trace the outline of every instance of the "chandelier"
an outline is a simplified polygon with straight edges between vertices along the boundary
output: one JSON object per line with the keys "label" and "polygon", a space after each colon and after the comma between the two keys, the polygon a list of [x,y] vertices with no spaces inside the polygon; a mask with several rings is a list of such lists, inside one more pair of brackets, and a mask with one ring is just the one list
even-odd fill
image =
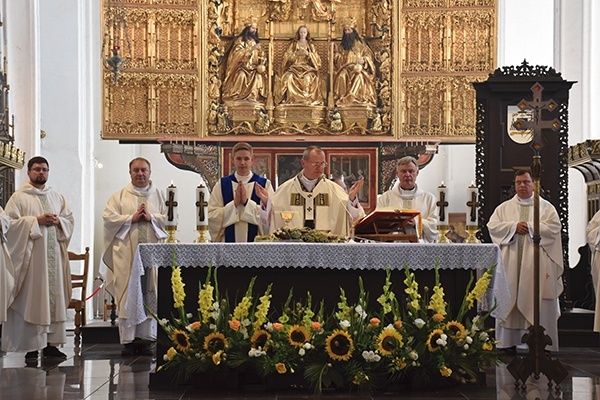
{"label": "chandelier", "polygon": [[131,47],[127,25],[126,16],[126,10],[122,0],[118,1],[110,0],[106,0],[104,33],[103,37],[102,52],[102,58],[104,67],[112,72],[114,84],[118,84],[119,77],[122,69],[125,65],[127,60],[121,56],[121,49],[125,48],[130,55],[131,53]]}

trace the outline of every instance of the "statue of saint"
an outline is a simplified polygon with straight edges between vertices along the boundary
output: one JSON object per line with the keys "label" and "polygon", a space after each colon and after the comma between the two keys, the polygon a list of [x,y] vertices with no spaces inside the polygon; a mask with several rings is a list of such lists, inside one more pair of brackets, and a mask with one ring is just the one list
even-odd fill
{"label": "statue of saint", "polygon": [[222,87],[222,98],[224,102],[229,101],[245,101],[257,103],[264,103],[267,95],[267,84],[268,80],[267,76],[266,59],[260,45],[258,35],[258,29],[255,21],[246,26],[230,48],[226,56],[226,64],[225,75]]}
{"label": "statue of saint", "polygon": [[339,105],[362,104],[376,106],[377,100],[375,85],[375,74],[376,70],[373,53],[366,43],[364,43],[355,28],[355,19],[351,17],[344,22],[344,32],[340,46],[336,45],[334,59],[336,72],[334,79],[334,94],[337,107]]}
{"label": "statue of saint", "polygon": [[312,43],[311,44],[310,33],[305,25],[299,27],[293,39],[283,57],[281,68],[276,84],[275,95],[276,103],[281,104],[316,105],[321,105],[324,103],[320,88],[320,81],[318,71],[321,65],[321,60]]}

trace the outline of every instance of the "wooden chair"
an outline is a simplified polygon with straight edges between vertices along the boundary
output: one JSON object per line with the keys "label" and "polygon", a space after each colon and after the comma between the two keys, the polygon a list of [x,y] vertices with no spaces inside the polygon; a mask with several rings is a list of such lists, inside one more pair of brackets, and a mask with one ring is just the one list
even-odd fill
{"label": "wooden chair", "polygon": [[85,326],[86,322],[85,312],[86,292],[87,281],[89,265],[89,247],[85,247],[85,253],[79,254],[69,251],[68,254],[70,262],[77,261],[83,261],[83,274],[77,274],[71,273],[72,289],[81,288],[81,294],[80,298],[73,298],[73,294],[67,308],[75,310],[74,325],[75,323],[75,341],[80,343],[81,326]]}

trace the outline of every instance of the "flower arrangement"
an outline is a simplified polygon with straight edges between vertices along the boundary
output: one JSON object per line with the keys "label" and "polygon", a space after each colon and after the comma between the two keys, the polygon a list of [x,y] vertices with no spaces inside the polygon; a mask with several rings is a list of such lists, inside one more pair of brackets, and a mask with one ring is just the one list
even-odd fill
{"label": "flower arrangement", "polygon": [[304,227],[300,228],[289,228],[283,227],[269,235],[259,236],[255,237],[255,241],[297,241],[313,243],[340,243],[347,242],[347,238],[335,235],[331,233]]}
{"label": "flower arrangement", "polygon": [[281,312],[277,313],[271,307],[271,285],[262,293],[253,293],[256,276],[251,280],[243,297],[237,303],[219,296],[217,269],[211,269],[200,289],[197,314],[186,313],[182,304],[185,294],[179,268],[173,267],[172,280],[174,299],[178,315],[170,320],[156,318],[170,340],[170,346],[159,369],[173,372],[178,378],[187,380],[195,374],[214,373],[226,376],[231,370],[252,371],[260,377],[275,377],[287,374],[301,375],[305,383],[319,393],[326,387],[355,388],[365,391],[374,391],[381,382],[398,382],[410,377],[426,383],[433,379],[460,383],[475,382],[479,371],[496,363],[495,342],[482,324],[489,314],[469,318],[470,311],[488,288],[494,267],[486,271],[474,285],[472,276],[457,316],[450,316],[436,267],[436,280],[431,292],[426,288],[421,291],[413,273],[405,266],[404,292],[401,296],[392,289],[391,270],[387,269],[385,282],[375,308],[369,308],[369,293],[364,290],[362,280],[358,281],[360,294],[356,302],[350,302],[342,287],[335,310],[326,314],[324,303],[313,304],[310,293],[298,301],[291,289]]}

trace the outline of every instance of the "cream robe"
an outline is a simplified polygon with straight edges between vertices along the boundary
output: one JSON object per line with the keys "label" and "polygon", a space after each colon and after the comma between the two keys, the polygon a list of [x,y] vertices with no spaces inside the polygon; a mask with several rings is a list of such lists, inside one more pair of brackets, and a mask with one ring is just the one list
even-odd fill
{"label": "cream robe", "polygon": [[[263,211],[261,204],[254,201],[250,198],[254,188],[255,182],[247,182],[243,183],[248,195],[248,201],[246,205],[241,205],[236,208],[233,201],[224,205],[220,178],[215,185],[211,193],[208,204],[208,215],[209,233],[213,242],[224,242],[225,228],[231,225],[235,225],[235,242],[246,242],[248,233],[248,224],[253,224],[258,226],[258,235],[264,235],[268,233],[269,229],[268,217],[271,205],[270,200]],[[274,194],[271,182],[267,180],[266,188],[269,194],[269,201]],[[233,192],[235,193],[238,183],[232,181]],[[245,177],[246,182],[252,175]],[[240,177],[236,174],[236,178],[240,182]]]}
{"label": "cream robe", "polygon": [[592,253],[591,264],[591,271],[596,297],[594,327],[594,332],[600,332],[600,253],[600,212],[597,212],[588,224],[586,228],[586,234],[587,242],[590,247]]}
{"label": "cream robe", "polygon": [[[494,212],[487,225],[492,241],[501,248],[503,261],[508,283],[510,295],[508,316],[497,316],[496,324],[497,338],[501,340],[499,347],[508,347],[520,344],[521,331],[533,324],[534,314],[533,284],[534,280],[533,199],[521,200],[515,194],[513,198],[499,205]],[[545,328],[553,343],[548,349],[554,351],[558,350],[557,320],[560,316],[557,297],[563,292],[562,274],[564,269],[561,234],[561,223],[553,205],[540,197],[540,292],[542,299],[540,303],[540,324]],[[529,212],[529,234],[525,236],[522,253],[521,271],[518,270],[518,235],[516,235],[516,227],[520,217],[520,205],[525,205],[531,208]],[[516,332],[506,332],[514,329]]]}
{"label": "cream robe", "polygon": [[[166,238],[165,223],[167,209],[165,204],[166,200],[164,193],[155,188],[151,182],[147,191],[138,190],[130,182],[126,187],[112,195],[109,199],[103,212],[104,228],[104,251],[102,257],[101,273],[105,279],[107,291],[115,298],[119,318],[124,318],[128,288],[133,257],[139,243],[156,243]],[[132,217],[139,207],[141,200],[146,201],[146,206],[152,216],[152,220],[146,224],[146,240],[140,241],[140,223],[132,223]],[[148,286],[144,290],[155,291],[154,276],[147,280]]]}
{"label": "cream robe", "polygon": [[0,257],[0,324],[6,320],[6,311],[13,298],[14,280],[14,269],[6,243],[6,236],[10,222],[8,217],[4,210],[0,206],[0,240],[1,244]]}
{"label": "cream robe", "polygon": [[[8,248],[13,262],[15,279],[14,300],[7,311],[7,321],[3,326],[2,351],[34,351],[45,347],[49,343],[53,345],[66,343],[66,331],[67,309],[71,296],[70,270],[67,250],[74,228],[74,219],[64,197],[46,185],[43,189],[38,189],[26,181],[11,197],[7,203],[5,211],[11,220],[7,236]],[[60,227],[38,225],[37,217],[48,212],[56,214],[60,221]],[[54,278],[50,272],[53,268]]]}
{"label": "cream robe", "polygon": [[[308,206],[292,204],[292,196],[298,194],[307,202],[314,202],[315,229],[329,231],[333,234],[341,236],[349,236],[350,228],[354,221],[365,215],[364,210],[360,204],[353,206],[349,200],[348,194],[338,185],[332,181],[322,176],[311,192],[305,191],[300,183],[299,175],[282,184],[277,190],[272,198],[272,212],[270,230],[272,232],[285,226],[280,212],[293,212],[293,217],[289,227],[304,227],[305,213],[311,213]],[[326,197],[329,205],[318,205],[320,195]]]}
{"label": "cream robe", "polygon": [[376,211],[383,210],[398,209],[407,208],[416,210],[420,212],[422,221],[423,233],[421,241],[431,243],[436,242],[439,237],[439,233],[437,229],[438,220],[436,199],[431,193],[420,190],[416,184],[414,191],[407,191],[401,189],[398,182],[392,189],[385,192],[378,198]]}

